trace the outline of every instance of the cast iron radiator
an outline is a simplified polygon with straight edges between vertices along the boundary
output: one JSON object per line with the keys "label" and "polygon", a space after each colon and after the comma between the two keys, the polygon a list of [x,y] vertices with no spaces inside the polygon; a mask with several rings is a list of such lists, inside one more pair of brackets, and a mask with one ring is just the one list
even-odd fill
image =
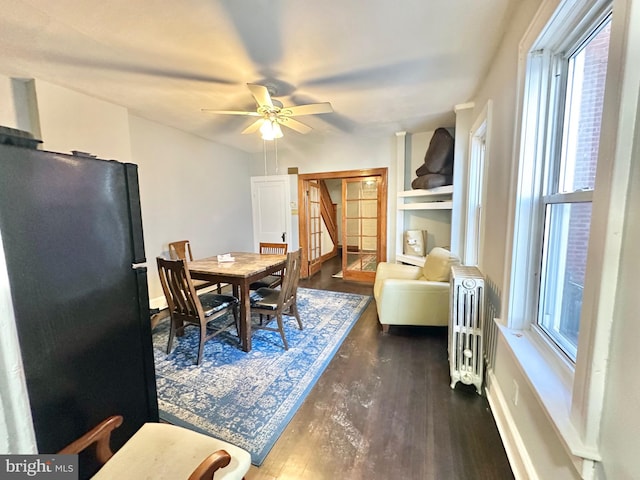
{"label": "cast iron radiator", "polygon": [[477,393],[481,395],[481,388],[483,380],[483,329],[485,284],[483,275],[477,267],[457,265],[452,267],[449,337],[449,356],[451,383],[451,388],[454,388],[457,382],[475,386]]}

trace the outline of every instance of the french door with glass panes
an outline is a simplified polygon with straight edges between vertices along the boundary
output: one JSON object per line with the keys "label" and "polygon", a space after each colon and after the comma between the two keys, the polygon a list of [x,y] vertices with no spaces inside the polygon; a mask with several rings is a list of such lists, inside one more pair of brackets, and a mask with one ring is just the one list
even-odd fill
{"label": "french door with glass panes", "polygon": [[310,181],[307,185],[307,228],[308,236],[307,253],[309,276],[313,275],[319,271],[321,267],[322,247],[322,223],[320,197],[320,186],[318,181]]}
{"label": "french door with glass panes", "polygon": [[379,193],[380,176],[372,176],[363,178],[343,178],[342,193],[343,200],[342,237],[342,264],[343,276],[344,280],[374,281],[377,264],[380,260],[380,240],[381,235],[379,218],[381,207]]}

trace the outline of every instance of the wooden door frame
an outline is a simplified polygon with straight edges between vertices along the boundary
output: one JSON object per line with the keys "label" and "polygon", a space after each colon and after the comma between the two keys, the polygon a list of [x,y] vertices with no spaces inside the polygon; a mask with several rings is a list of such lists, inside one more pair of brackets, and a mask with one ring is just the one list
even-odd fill
{"label": "wooden door frame", "polygon": [[360,178],[376,176],[380,177],[380,192],[378,200],[379,216],[378,220],[379,224],[380,237],[379,242],[379,261],[386,261],[387,245],[387,208],[388,186],[388,168],[372,168],[368,169],[298,174],[298,181],[299,244],[302,251],[301,277],[305,278],[309,276],[307,251],[308,247],[307,217],[306,210],[305,183],[314,180],[338,179],[351,178]]}

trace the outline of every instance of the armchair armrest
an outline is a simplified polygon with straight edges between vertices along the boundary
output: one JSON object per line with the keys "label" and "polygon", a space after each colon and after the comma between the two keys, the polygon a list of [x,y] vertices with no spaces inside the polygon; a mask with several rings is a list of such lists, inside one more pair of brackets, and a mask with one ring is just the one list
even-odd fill
{"label": "armchair armrest", "polygon": [[390,278],[397,279],[417,280],[422,278],[422,268],[417,266],[398,264],[386,262],[381,262],[377,265],[374,287],[374,298],[378,299],[383,281]]}
{"label": "armchair armrest", "polygon": [[231,457],[229,453],[224,450],[218,450],[213,453],[203,460],[188,478],[188,480],[210,480],[214,478],[214,474],[218,469],[226,467],[231,461]]}
{"label": "armchair armrest", "polygon": [[423,275],[422,268],[417,266],[400,264],[385,262],[380,262],[377,267],[376,276],[380,276],[384,278],[414,279],[420,279]]}
{"label": "armchair armrest", "polygon": [[391,295],[396,296],[400,295],[401,296],[406,294],[406,292],[411,292],[411,295],[428,294],[435,294],[440,295],[444,294],[448,295],[450,284],[446,282],[441,282],[422,280],[388,278],[384,280],[383,285],[384,285],[383,294],[385,296]]}
{"label": "armchair armrest", "polygon": [[96,455],[98,462],[102,465],[108,461],[113,455],[110,445],[111,432],[120,426],[123,422],[123,417],[119,415],[115,415],[107,418],[95,427],[73,442],[62,449],[57,453],[64,454],[77,454],[83,451],[94,443],[96,443]]}

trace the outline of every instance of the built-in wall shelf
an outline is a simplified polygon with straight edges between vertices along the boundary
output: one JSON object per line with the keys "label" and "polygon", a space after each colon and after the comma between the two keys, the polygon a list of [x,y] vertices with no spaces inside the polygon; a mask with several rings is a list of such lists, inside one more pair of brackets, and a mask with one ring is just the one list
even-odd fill
{"label": "built-in wall shelf", "polygon": [[423,197],[428,197],[444,195],[453,195],[453,185],[447,185],[445,186],[437,187],[430,189],[419,189],[402,191],[398,193],[398,197],[404,198]]}
{"label": "built-in wall shelf", "polygon": [[439,209],[444,210],[448,210],[452,209],[453,204],[451,200],[447,201],[443,201],[423,202],[412,203],[398,204],[398,210],[437,210]]}
{"label": "built-in wall shelf", "polygon": [[415,173],[423,165],[425,153],[430,143],[432,132],[421,132],[410,134],[406,132],[397,132],[396,155],[397,172],[395,220],[396,227],[395,248],[395,258],[397,262],[419,266],[423,266],[426,257],[405,254],[404,242],[405,232],[409,230],[422,230],[425,234],[425,253],[438,246],[446,248],[458,256],[464,240],[463,221],[462,216],[465,198],[464,185],[464,173],[467,169],[468,145],[468,137],[472,123],[473,103],[456,106],[456,113],[453,179],[453,184],[429,189],[410,189]]}
{"label": "built-in wall shelf", "polygon": [[453,206],[452,198],[453,192],[453,185],[438,187],[431,189],[423,189],[402,191],[398,193],[398,199],[397,210],[450,210]]}

